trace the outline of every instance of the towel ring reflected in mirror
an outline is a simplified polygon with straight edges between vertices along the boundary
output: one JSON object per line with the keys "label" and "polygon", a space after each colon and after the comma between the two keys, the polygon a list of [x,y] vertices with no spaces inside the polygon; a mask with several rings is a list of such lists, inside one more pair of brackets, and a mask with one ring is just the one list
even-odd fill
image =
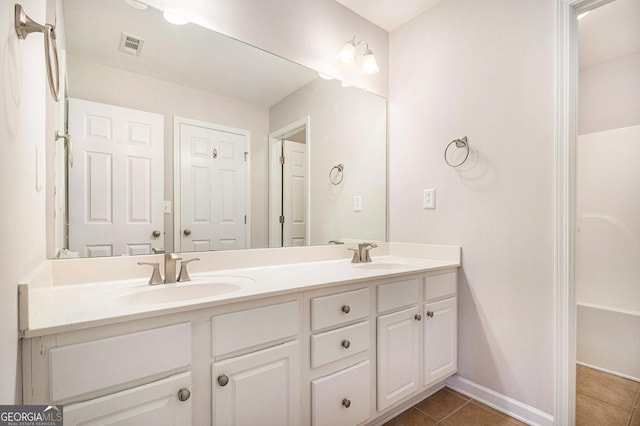
{"label": "towel ring reflected in mirror", "polygon": [[[470,150],[468,142],[468,138],[465,136],[463,137],[457,138],[451,141],[446,147],[444,153],[444,158],[446,163],[451,167],[455,168],[460,166],[465,163],[469,156]],[[462,160],[456,163],[450,162],[448,158],[448,153],[454,144],[456,149],[465,149],[466,151]]]}
{"label": "towel ring reflected in mirror", "polygon": [[331,169],[329,173],[329,179],[332,185],[338,185],[343,181],[344,175],[343,170],[344,172],[344,165],[342,164],[338,164]]}

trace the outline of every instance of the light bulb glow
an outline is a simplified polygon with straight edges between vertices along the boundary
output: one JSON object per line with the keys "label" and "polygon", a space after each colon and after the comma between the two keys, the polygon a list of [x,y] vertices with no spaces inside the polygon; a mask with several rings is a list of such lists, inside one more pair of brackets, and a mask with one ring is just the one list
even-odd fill
{"label": "light bulb glow", "polygon": [[123,0],[132,7],[137,9],[140,10],[144,10],[149,6],[137,0]]}
{"label": "light bulb glow", "polygon": [[375,56],[371,50],[367,50],[364,55],[363,58],[362,73],[368,75],[376,74],[379,72],[379,68],[376,62]]}
{"label": "light bulb glow", "polygon": [[577,17],[578,20],[582,19],[584,17],[591,12],[589,11],[585,11],[587,12],[580,13]]}
{"label": "light bulb glow", "polygon": [[339,61],[344,65],[353,66],[355,62],[355,55],[356,47],[354,43],[351,41],[345,44],[340,52],[338,56]]}

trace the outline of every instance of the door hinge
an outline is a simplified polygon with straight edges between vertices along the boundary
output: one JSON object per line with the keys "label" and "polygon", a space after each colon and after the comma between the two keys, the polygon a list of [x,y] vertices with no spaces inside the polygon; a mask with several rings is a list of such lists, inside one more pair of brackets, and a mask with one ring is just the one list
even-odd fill
{"label": "door hinge", "polygon": [[247,215],[244,215],[244,223],[246,226],[247,222]]}
{"label": "door hinge", "polygon": [[279,222],[280,224],[284,224],[285,222],[285,218],[282,214],[279,218]]}
{"label": "door hinge", "polygon": [[249,152],[244,152],[244,160],[246,163],[248,158]]}
{"label": "door hinge", "polygon": [[284,165],[285,163],[285,157],[283,156],[282,155],[279,159],[279,161],[280,165]]}

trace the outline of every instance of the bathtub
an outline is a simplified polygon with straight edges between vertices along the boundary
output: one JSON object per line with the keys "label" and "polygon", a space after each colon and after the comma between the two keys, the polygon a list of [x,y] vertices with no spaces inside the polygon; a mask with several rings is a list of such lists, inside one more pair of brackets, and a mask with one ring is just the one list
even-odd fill
{"label": "bathtub", "polygon": [[640,312],[636,311],[616,309],[606,306],[577,302],[577,363],[640,382]]}

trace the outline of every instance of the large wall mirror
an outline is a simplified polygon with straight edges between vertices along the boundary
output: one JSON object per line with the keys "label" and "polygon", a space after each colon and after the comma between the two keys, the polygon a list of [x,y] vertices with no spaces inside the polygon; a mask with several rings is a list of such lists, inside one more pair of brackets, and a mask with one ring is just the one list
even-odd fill
{"label": "large wall mirror", "polygon": [[63,33],[64,49],[61,55],[66,73],[65,101],[60,104],[58,121],[70,135],[70,143],[56,142],[56,224],[54,237],[57,257],[87,257],[147,254],[159,251],[204,251],[386,240],[386,98],[318,76],[318,72],[192,23],[178,25],[168,22],[160,10],[124,0],[63,0],[58,32]]}

